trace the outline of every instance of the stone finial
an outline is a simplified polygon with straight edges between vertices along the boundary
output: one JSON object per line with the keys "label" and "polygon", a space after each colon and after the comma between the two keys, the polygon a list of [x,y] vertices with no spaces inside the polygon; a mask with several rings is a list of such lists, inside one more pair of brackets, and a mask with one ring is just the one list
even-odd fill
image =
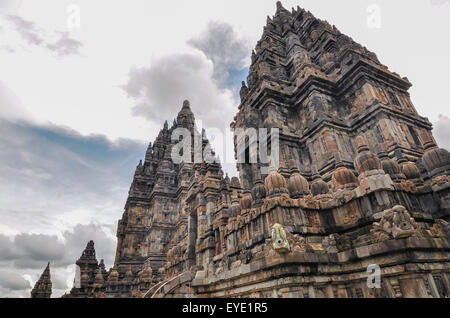
{"label": "stone finial", "polygon": [[251,209],[253,199],[251,194],[250,191],[246,190],[243,196],[240,201],[240,206],[241,212],[244,211]]}
{"label": "stone finial", "polygon": [[117,282],[119,278],[119,274],[116,268],[117,267],[113,267],[110,272],[108,278],[108,282]]}
{"label": "stone finial", "polygon": [[104,284],[104,279],[101,266],[97,270],[95,275],[93,287],[96,288],[102,288]]}
{"label": "stone finial", "polygon": [[81,256],[79,260],[80,261],[84,263],[95,263],[96,266],[97,264],[96,254],[95,250],[94,241],[93,242],[92,240],[88,242],[86,247]]}
{"label": "stone finial", "polygon": [[183,108],[190,108],[190,101],[188,100],[184,100],[183,104]]}
{"label": "stone finial", "polygon": [[251,192],[253,200],[253,206],[257,207],[258,206],[262,205],[267,194],[261,174],[260,170],[258,168],[254,167],[254,181],[255,179],[254,185]]}
{"label": "stone finial", "polygon": [[322,178],[318,171],[317,166],[313,165],[311,168],[313,176],[313,181],[310,188],[312,195],[315,196],[324,195],[329,194],[330,190],[328,185]]}
{"label": "stone finial", "polygon": [[391,159],[386,152],[382,151],[378,147],[379,153],[378,151],[378,156],[381,162],[382,168],[384,171],[386,173],[391,177],[392,181],[397,182],[397,183],[402,181],[406,179],[406,176],[402,173],[402,169],[400,165],[394,160]]}
{"label": "stone finial", "polygon": [[266,176],[265,183],[266,192],[269,196],[280,195],[286,193],[288,193],[287,184],[287,183],[284,177],[275,169],[271,166],[271,171],[267,177]]}
{"label": "stone finial", "polygon": [[344,189],[353,189],[358,186],[356,177],[354,173],[349,169],[345,166],[338,152],[335,156],[335,163],[336,169],[332,175],[332,183],[335,190]]}
{"label": "stone finial", "polygon": [[448,175],[450,172],[450,153],[446,150],[438,147],[432,139],[430,135],[422,131],[421,133],[421,137],[424,142],[425,153],[422,158],[423,165],[431,178],[443,175]]}
{"label": "stone finial", "polygon": [[288,189],[291,196],[294,199],[310,194],[309,184],[305,177],[304,177],[300,174],[295,160],[291,159],[289,162],[290,169],[291,175],[288,182]]}
{"label": "stone finial", "polygon": [[381,162],[377,155],[376,155],[370,151],[362,136],[357,136],[356,140],[358,147],[358,154],[354,161],[354,165],[357,171],[361,176],[364,172],[368,172],[372,170],[381,170],[382,168]]}
{"label": "stone finial", "polygon": [[240,189],[241,187],[240,183],[239,178],[235,177],[232,177],[231,180],[230,185],[231,187]]}

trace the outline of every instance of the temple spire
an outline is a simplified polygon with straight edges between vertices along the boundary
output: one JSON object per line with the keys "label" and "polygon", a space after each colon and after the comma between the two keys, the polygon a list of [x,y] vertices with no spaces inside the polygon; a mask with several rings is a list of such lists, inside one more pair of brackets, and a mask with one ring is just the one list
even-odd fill
{"label": "temple spire", "polygon": [[194,127],[195,122],[195,118],[193,113],[190,107],[190,103],[188,100],[184,100],[182,108],[178,114],[177,119],[177,124],[182,127],[189,129],[193,129]]}
{"label": "temple spire", "polygon": [[50,298],[52,293],[52,286],[50,270],[50,264],[49,262],[47,266],[36,283],[32,291],[31,292],[31,298]]}
{"label": "temple spire", "polygon": [[291,13],[286,9],[284,8],[281,2],[282,1],[277,1],[276,6],[277,8],[276,15],[278,15],[284,12],[285,13]]}

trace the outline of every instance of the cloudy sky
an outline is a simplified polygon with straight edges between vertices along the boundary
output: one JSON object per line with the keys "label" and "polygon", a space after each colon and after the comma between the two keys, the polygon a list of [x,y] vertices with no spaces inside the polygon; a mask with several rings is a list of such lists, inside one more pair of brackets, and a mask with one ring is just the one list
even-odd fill
{"label": "cloudy sky", "polygon": [[[184,99],[189,99],[196,116],[205,126],[223,129],[228,126],[236,112],[238,90],[248,71],[250,53],[260,36],[267,16],[275,14],[275,0],[181,0],[159,1],[129,0],[125,1],[89,0],[0,0],[0,297],[26,297],[48,261],[52,263],[54,296],[60,296],[72,286],[75,261],[89,239],[95,239],[98,258],[104,258],[107,266],[111,266],[114,258],[116,222],[121,216],[135,166],[144,155],[147,144],[155,138],[165,119],[172,120],[179,110]],[[410,93],[419,112],[435,123],[435,134],[442,147],[450,148],[450,122],[448,78],[450,71],[448,32],[450,28],[450,0],[341,0],[284,0],[285,8],[300,5],[321,18],[327,20],[377,54],[380,60],[394,71],[408,78],[414,85]],[[232,175],[236,174],[231,164],[225,168]]]}

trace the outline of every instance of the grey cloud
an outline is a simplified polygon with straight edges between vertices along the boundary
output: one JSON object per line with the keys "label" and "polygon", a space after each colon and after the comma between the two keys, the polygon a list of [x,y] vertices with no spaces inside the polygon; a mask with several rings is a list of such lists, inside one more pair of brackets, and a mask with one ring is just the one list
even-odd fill
{"label": "grey cloud", "polygon": [[[5,196],[9,194],[15,197],[15,209],[24,210],[31,208],[45,215],[45,207],[60,203],[79,206],[85,202],[99,202],[109,198],[113,195],[117,195],[117,190],[123,191],[122,200],[126,198],[127,189],[135,166],[145,150],[145,144],[129,140],[121,140],[119,146],[110,142],[103,136],[82,136],[73,131],[63,128],[49,125],[45,126],[34,125],[27,122],[14,122],[0,119],[0,187],[3,191],[4,196],[0,197],[0,201],[9,199]],[[17,199],[29,200],[34,203],[21,206]],[[42,205],[38,198],[44,197],[46,205]],[[4,210],[9,205],[4,205],[0,210]]]}
{"label": "grey cloud", "polygon": [[22,254],[21,257],[25,257],[26,262],[20,262],[20,267],[26,267],[28,264],[27,260],[38,262],[45,262],[49,260],[58,261],[62,260],[64,256],[65,252],[65,246],[60,242],[58,240],[57,236],[53,236],[38,234],[30,234],[22,233],[22,234],[15,236],[14,243],[15,247]]}
{"label": "grey cloud", "polygon": [[[11,22],[15,30],[28,45],[33,45],[47,49],[59,57],[63,57],[71,55],[79,55],[79,51],[83,45],[82,43],[74,39],[70,38],[69,34],[66,32],[55,31],[53,36],[57,39],[50,40],[46,32],[42,29],[38,27],[36,23],[24,19],[17,15],[5,15],[6,19]],[[5,46],[2,48],[10,52],[13,53],[17,50],[10,46]]]}
{"label": "grey cloud", "polygon": [[210,22],[206,30],[201,34],[189,40],[188,44],[204,53],[208,59],[212,61],[214,66],[214,72],[213,77],[221,85],[225,85],[231,70],[239,71],[246,67],[249,63],[249,58],[251,51],[251,45],[250,41],[239,36],[232,26],[226,23],[216,22]]}
{"label": "grey cloud", "polygon": [[67,278],[64,274],[59,271],[51,270],[51,274],[52,288],[54,289],[63,290],[63,291],[68,289],[69,287],[67,283]]}
{"label": "grey cloud", "polygon": [[96,246],[97,256],[99,259],[104,259],[107,265],[112,265],[114,259],[115,247],[115,242],[107,226],[103,226],[98,224],[90,224],[86,225],[78,224],[72,229],[64,232],[61,241],[57,236],[51,235],[22,233],[14,236],[12,240],[3,235],[0,235],[0,262],[4,263],[13,264],[14,268],[25,269],[42,269],[43,265],[50,261],[55,267],[62,267],[74,264],[76,260],[81,254],[89,240],[94,240]]}
{"label": "grey cloud", "polygon": [[[0,118],[0,234],[0,270],[10,270],[23,275],[28,274],[37,279],[48,261],[52,262],[52,271],[58,272],[55,283],[62,293],[68,276],[67,267],[74,264],[89,240],[93,239],[96,243],[97,257],[105,259],[107,266],[112,266],[115,250],[115,236],[116,222],[120,218],[135,168],[139,160],[145,155],[146,144],[126,138],[113,143],[102,135],[82,136],[78,132],[62,127],[49,124],[39,125],[23,121],[8,120]],[[0,296],[30,296],[26,290],[13,291],[2,285],[0,285]]]}
{"label": "grey cloud", "polygon": [[67,270],[67,266],[76,264],[74,263],[80,256],[86,245],[89,240],[94,240],[95,244],[97,260],[104,259],[106,266],[111,267],[114,261],[116,241],[111,234],[111,229],[113,225],[90,224],[86,225],[78,224],[72,229],[64,232],[61,239],[51,235],[37,235],[24,233],[17,235],[10,239],[0,234],[0,297],[17,297],[15,296],[27,297],[29,292],[30,284],[21,275],[27,274],[33,277],[34,282],[38,279],[49,260],[51,264],[51,272],[54,291],[58,290],[58,294],[63,294],[69,288],[67,281],[73,280],[73,272]]}
{"label": "grey cloud", "polygon": [[30,283],[26,280],[20,275],[14,272],[10,271],[0,270],[0,287],[11,290],[15,291],[20,290],[27,289],[31,288]]}
{"label": "grey cloud", "polygon": [[35,23],[24,19],[19,16],[13,15],[7,15],[6,18],[11,22],[12,22],[16,30],[27,43],[30,44],[40,46],[44,41],[42,36],[43,30],[39,29]]}
{"label": "grey cloud", "polygon": [[440,115],[437,123],[435,123],[434,128],[434,135],[437,142],[440,147],[445,149],[450,150],[450,118],[446,116],[442,115]]}
{"label": "grey cloud", "polygon": [[0,234],[0,261],[8,261],[13,260],[19,256],[13,242],[6,236]]}
{"label": "grey cloud", "polygon": [[135,68],[130,71],[128,83],[123,87],[129,96],[136,101],[133,111],[135,115],[144,117],[161,126],[164,120],[169,120],[176,117],[184,99],[189,99],[196,118],[202,120],[207,126],[223,128],[228,125],[232,120],[233,108],[237,103],[231,91],[226,89],[219,88],[212,79],[213,69],[212,63],[201,54],[173,54],[154,60],[151,67]]}
{"label": "grey cloud", "polygon": [[59,56],[62,57],[70,55],[75,55],[79,54],[79,51],[82,46],[82,43],[78,41],[71,38],[67,32],[60,32],[60,38],[54,43],[49,43],[45,46]]}
{"label": "grey cloud", "polygon": [[111,266],[113,265],[115,254],[116,240],[111,237],[110,228],[113,225],[106,225],[90,224],[88,225],[77,225],[73,230],[64,232],[66,252],[66,263],[71,264],[80,256],[86,245],[89,240],[93,240],[95,242],[96,256],[100,262],[100,259],[104,259],[106,265]]}
{"label": "grey cloud", "polygon": [[165,121],[174,118],[180,109],[183,100],[189,99],[197,120],[201,120],[205,127],[212,127],[224,130],[232,122],[238,100],[237,91],[229,81],[230,77],[243,70],[249,63],[251,48],[249,41],[239,35],[229,24],[217,22],[211,22],[203,33],[189,40],[187,44],[196,49],[194,53],[176,54],[168,55],[155,59],[149,67],[134,68],[130,70],[128,81],[123,87],[129,97],[135,99],[134,115],[144,117],[159,126]]}

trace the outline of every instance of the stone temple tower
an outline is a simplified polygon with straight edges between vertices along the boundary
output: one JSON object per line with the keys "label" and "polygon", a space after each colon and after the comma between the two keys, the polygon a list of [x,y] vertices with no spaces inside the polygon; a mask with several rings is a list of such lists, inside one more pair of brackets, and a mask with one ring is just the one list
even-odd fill
{"label": "stone temple tower", "polygon": [[31,292],[31,298],[50,298],[52,293],[52,286],[50,270],[50,263],[48,263],[48,264],[44,271],[41,275],[39,279],[36,283],[34,287]]}
{"label": "stone temple tower", "polygon": [[[253,52],[247,86],[244,81],[241,91],[241,103],[233,128],[280,128],[280,172],[287,178],[289,174],[289,160],[294,160],[303,175],[311,181],[315,170],[326,181],[331,180],[331,175],[336,166],[335,155],[339,154],[342,165],[354,171],[353,160],[357,153],[356,136],[361,135],[365,140],[370,150],[376,153],[385,153],[393,160],[403,159],[416,163],[424,178],[427,174],[420,159],[424,153],[426,141],[434,142],[431,132],[432,127],[429,121],[417,113],[408,93],[411,84],[408,79],[392,72],[378,60],[377,56],[325,21],[316,18],[309,12],[299,8],[288,11],[278,1],[276,15],[272,18],[268,17],[262,37]],[[255,184],[251,164],[238,164],[241,179],[248,179],[250,185]]]}

